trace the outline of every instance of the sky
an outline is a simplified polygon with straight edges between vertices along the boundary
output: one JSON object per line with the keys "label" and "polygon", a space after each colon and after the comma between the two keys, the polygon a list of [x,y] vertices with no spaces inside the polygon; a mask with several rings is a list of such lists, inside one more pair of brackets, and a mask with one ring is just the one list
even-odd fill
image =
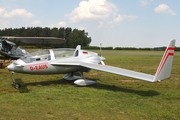
{"label": "sky", "polygon": [[180,48],[180,6],[180,0],[0,0],[0,29],[10,28],[33,27],[59,27],[70,27],[73,29],[85,30],[92,39],[91,46],[99,46],[101,43],[103,47],[138,47],[142,48],[147,47],[152,47],[167,46],[172,39],[176,39],[176,46]]}

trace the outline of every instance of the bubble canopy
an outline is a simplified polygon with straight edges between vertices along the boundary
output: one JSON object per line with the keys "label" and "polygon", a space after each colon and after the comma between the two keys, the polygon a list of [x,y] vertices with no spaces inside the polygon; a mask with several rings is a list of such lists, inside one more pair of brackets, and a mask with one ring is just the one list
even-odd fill
{"label": "bubble canopy", "polygon": [[48,49],[40,50],[36,52],[34,52],[27,56],[21,57],[20,59],[26,63],[29,63],[37,61],[47,61],[59,58],[68,57],[69,57],[73,56],[75,49],[67,48],[59,48],[55,49]]}

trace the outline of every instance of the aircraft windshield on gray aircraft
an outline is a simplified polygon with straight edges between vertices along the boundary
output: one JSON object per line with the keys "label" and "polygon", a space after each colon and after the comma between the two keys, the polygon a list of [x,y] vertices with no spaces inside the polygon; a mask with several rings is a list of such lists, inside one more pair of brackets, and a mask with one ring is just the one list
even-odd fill
{"label": "aircraft windshield on gray aircraft", "polygon": [[23,56],[25,56],[29,54],[28,52],[27,52],[19,46],[17,47],[15,43],[12,42],[5,39],[0,39],[0,54],[6,57],[6,58],[17,59]]}
{"label": "aircraft windshield on gray aircraft", "polygon": [[[134,71],[121,68],[113,67],[114,66],[105,65],[103,61],[105,60],[105,58],[101,56],[100,57],[97,53],[84,50],[82,50],[80,45],[77,46],[76,49],[49,49],[41,50],[37,52],[14,61],[9,65],[7,67],[8,70],[13,73],[15,72],[19,73],[32,74],[67,74],[65,75],[64,75],[63,79],[68,80],[73,80],[76,85],[80,86],[84,86],[91,85],[95,83],[95,81],[85,79],[83,75],[83,72],[88,72],[92,69],[98,70],[115,74],[134,78],[150,82],[154,82],[159,81],[166,79],[170,77],[173,59],[175,47],[175,40],[172,40],[166,49],[158,67],[155,74],[156,75],[152,75],[144,73]],[[13,84],[15,88],[19,88],[20,84],[15,82],[11,75],[11,77],[13,82]],[[76,72],[79,72],[80,75],[75,75]]]}
{"label": "aircraft windshield on gray aircraft", "polygon": [[30,54],[19,46],[18,46],[14,43],[19,43],[32,44],[30,45],[35,44],[45,45],[50,44],[60,44],[65,43],[65,39],[61,38],[51,37],[21,37],[5,36],[1,36],[0,39],[0,54],[4,56],[6,58],[17,59],[24,56],[30,55]]}

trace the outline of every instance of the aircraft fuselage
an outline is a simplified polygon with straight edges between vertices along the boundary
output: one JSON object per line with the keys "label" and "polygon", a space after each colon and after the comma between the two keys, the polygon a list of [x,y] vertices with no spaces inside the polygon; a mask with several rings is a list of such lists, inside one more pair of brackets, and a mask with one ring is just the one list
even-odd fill
{"label": "aircraft fuselage", "polygon": [[70,73],[78,71],[86,71],[89,69],[78,66],[61,65],[55,66],[56,65],[51,65],[49,62],[45,61],[46,62],[33,63],[27,64],[23,66],[17,66],[14,64],[9,65],[8,68],[9,70],[20,73],[31,74],[42,74],[40,75],[47,74],[61,74]]}

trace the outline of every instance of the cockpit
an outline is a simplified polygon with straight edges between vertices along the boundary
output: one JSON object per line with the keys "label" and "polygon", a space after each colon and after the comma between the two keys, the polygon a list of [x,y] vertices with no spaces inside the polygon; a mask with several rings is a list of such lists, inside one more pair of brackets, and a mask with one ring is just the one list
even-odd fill
{"label": "cockpit", "polygon": [[3,52],[3,54],[15,57],[20,58],[22,56],[30,54],[27,52],[19,46],[17,47],[15,43],[12,42],[7,40],[8,39],[0,39],[0,50],[2,54]]}
{"label": "cockpit", "polygon": [[16,44],[5,39],[0,39],[0,50],[5,52],[9,53],[13,52],[11,50],[16,47]]}
{"label": "cockpit", "polygon": [[26,63],[31,63],[37,61],[47,61],[59,58],[68,57],[69,57],[73,56],[75,49],[65,48],[60,48],[56,49],[48,49],[40,50],[36,52],[34,52],[27,56],[21,57],[20,59]]}

